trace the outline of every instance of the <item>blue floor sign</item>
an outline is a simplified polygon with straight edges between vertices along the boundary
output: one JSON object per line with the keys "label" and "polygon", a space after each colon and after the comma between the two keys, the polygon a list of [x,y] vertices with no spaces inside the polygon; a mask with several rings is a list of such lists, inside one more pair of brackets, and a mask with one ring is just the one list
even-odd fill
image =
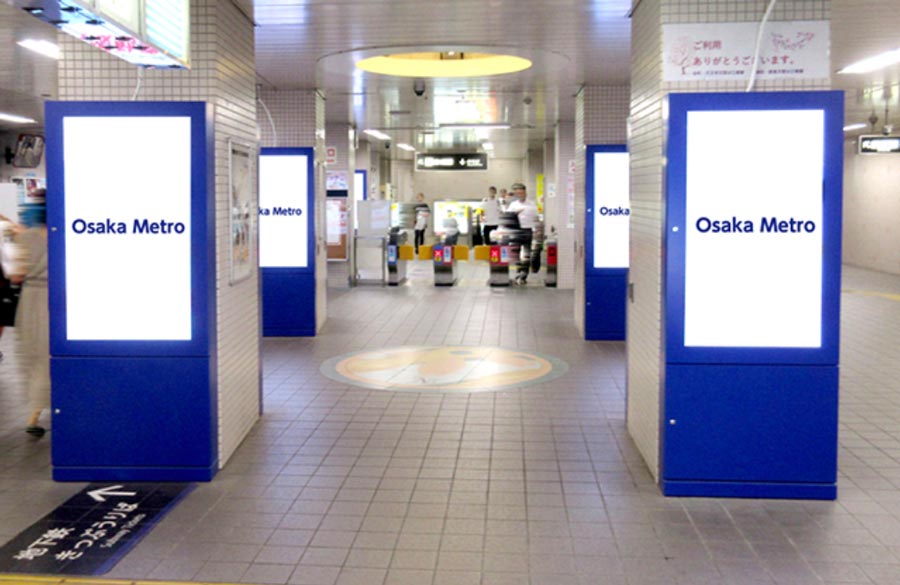
{"label": "blue floor sign", "polygon": [[38,574],[99,575],[109,571],[144,535],[157,522],[191,489],[193,484],[179,483],[155,484],[109,484],[90,485],[20,534],[0,549],[0,572]]}

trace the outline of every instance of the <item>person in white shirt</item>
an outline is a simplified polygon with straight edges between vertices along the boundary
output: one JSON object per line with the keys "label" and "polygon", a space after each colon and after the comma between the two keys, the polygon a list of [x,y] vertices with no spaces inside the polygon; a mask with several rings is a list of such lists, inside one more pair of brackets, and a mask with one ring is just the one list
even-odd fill
{"label": "person in white shirt", "polygon": [[499,221],[500,209],[500,203],[497,198],[497,187],[491,186],[488,191],[488,196],[482,201],[484,213],[483,228],[484,245],[490,245],[490,235],[493,230],[497,228]]}
{"label": "person in white shirt", "polygon": [[429,207],[425,201],[425,197],[423,193],[418,193],[416,197],[415,216],[416,218],[414,227],[415,233],[414,245],[416,254],[418,254],[419,246],[424,244],[424,238],[431,212]]}
{"label": "person in white shirt", "polygon": [[[531,262],[532,253],[534,229],[540,220],[536,205],[532,202],[528,201],[526,187],[521,183],[515,183],[511,188],[513,199],[507,208],[507,212],[513,212],[517,214],[521,231],[520,239],[521,243],[517,271],[517,275],[515,280],[517,284],[526,284]],[[540,254],[539,244],[536,253]]]}

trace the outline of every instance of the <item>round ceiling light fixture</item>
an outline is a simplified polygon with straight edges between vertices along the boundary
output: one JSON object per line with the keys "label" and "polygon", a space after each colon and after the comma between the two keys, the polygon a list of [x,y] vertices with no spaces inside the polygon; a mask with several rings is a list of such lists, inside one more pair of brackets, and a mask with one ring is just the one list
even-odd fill
{"label": "round ceiling light fixture", "polygon": [[426,52],[402,53],[369,57],[356,62],[356,67],[366,72],[392,76],[423,78],[441,78],[480,77],[514,73],[530,68],[533,63],[529,60],[519,56],[485,53],[472,53],[452,50],[441,52]]}

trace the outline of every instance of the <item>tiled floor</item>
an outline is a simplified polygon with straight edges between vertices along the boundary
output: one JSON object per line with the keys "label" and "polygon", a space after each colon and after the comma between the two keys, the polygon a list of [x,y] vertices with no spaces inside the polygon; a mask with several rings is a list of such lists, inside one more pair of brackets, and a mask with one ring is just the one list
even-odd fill
{"label": "tiled floor", "polygon": [[[662,498],[624,429],[624,344],[579,341],[572,322],[572,293],[537,286],[496,291],[482,285],[487,275],[474,266],[458,288],[440,290],[427,285],[428,265],[416,265],[413,285],[394,289],[377,287],[345,288],[339,265],[332,265],[335,275],[329,297],[330,319],[322,335],[314,339],[264,341],[266,414],[216,481],[200,486],[112,571],[110,577],[270,583],[363,585],[772,584],[872,583],[898,585],[900,578],[900,301],[855,293],[843,294],[840,492],[838,502],[808,502]],[[469,395],[378,391],[342,385],[318,374],[319,363],[335,355],[368,348],[439,344],[494,345],[554,355],[570,363],[570,371],[558,380],[521,389]],[[81,486],[50,482],[48,441],[33,442],[21,430],[25,407],[13,356],[0,366],[0,541],[6,540]],[[844,288],[900,294],[900,277],[847,268]],[[12,354],[11,336],[4,336],[0,349]]]}

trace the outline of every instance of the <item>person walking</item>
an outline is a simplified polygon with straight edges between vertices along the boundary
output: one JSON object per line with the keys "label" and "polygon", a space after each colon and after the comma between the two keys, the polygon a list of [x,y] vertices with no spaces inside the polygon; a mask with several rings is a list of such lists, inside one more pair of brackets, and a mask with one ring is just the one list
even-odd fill
{"label": "person walking", "polygon": [[539,220],[536,204],[527,199],[527,191],[525,185],[521,183],[516,183],[511,186],[512,200],[507,208],[507,212],[515,213],[518,217],[520,229],[520,234],[519,238],[521,242],[515,282],[522,285],[526,284],[531,265],[531,258],[534,228]]}
{"label": "person walking", "polygon": [[492,186],[488,188],[488,196],[482,200],[484,213],[483,228],[483,241],[485,245],[491,245],[490,236],[491,232],[497,228],[501,211],[500,204],[497,198],[497,191],[496,187]]}
{"label": "person walking", "polygon": [[418,255],[420,245],[424,245],[424,238],[428,223],[431,213],[430,208],[425,201],[425,197],[423,193],[416,194],[416,204],[414,208],[415,216],[415,223],[414,227],[415,233],[415,238],[414,242],[416,255]]}
{"label": "person walking", "polygon": [[20,216],[26,229],[16,236],[16,241],[27,250],[26,261],[16,274],[10,274],[10,280],[21,284],[21,292],[15,323],[20,353],[23,357],[26,376],[27,390],[31,412],[25,432],[37,437],[43,436],[46,430],[39,424],[42,412],[50,407],[49,341],[48,272],[45,190],[40,189],[31,197],[32,203],[23,204]]}

